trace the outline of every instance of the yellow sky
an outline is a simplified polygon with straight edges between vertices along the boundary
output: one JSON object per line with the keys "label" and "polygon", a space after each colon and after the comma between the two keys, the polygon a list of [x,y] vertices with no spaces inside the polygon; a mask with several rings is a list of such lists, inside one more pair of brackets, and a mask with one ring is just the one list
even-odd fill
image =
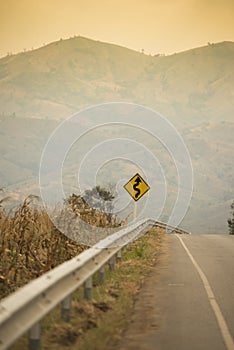
{"label": "yellow sky", "polygon": [[76,35],[80,35],[102,41],[114,43],[138,50],[144,49],[147,54],[165,53],[169,54],[204,45],[208,42],[217,42],[227,40],[234,41],[234,0],[0,0],[0,56],[4,56],[8,52],[16,53],[25,49],[37,48],[50,42]]}

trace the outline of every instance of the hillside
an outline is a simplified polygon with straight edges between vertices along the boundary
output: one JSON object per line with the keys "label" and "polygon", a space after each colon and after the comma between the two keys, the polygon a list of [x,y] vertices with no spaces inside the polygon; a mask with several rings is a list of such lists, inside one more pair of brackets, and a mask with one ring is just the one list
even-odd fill
{"label": "hillside", "polygon": [[228,215],[230,203],[234,196],[233,189],[233,155],[234,143],[233,139],[234,127],[233,119],[234,109],[234,42],[225,42],[206,46],[168,56],[158,55],[150,56],[115,45],[99,42],[80,37],[76,37],[68,40],[61,40],[36,50],[5,57],[0,60],[0,150],[1,154],[0,167],[0,188],[5,187],[10,191],[24,193],[38,192],[38,172],[41,153],[47,139],[59,122],[82,108],[103,102],[124,101],[139,103],[153,108],[173,122],[183,136],[190,152],[193,161],[195,182],[193,198],[189,212],[183,224],[187,229],[197,232],[227,232],[226,219]]}
{"label": "hillside", "polygon": [[7,115],[14,113],[19,116],[35,117],[64,118],[84,107],[99,103],[113,101],[129,101],[143,104],[154,108],[179,123],[184,122],[194,123],[194,119],[214,119],[232,120],[230,115],[234,107],[234,71],[233,67],[234,57],[234,43],[228,42],[213,44],[200,48],[168,56],[148,56],[119,46],[98,42],[80,37],[59,41],[36,50],[6,57],[0,60],[0,99],[1,111]]}
{"label": "hillside", "polygon": [[[140,77],[144,71],[144,67],[148,64],[148,57],[140,54],[136,52],[113,45],[97,42],[80,37],[72,39],[56,42],[37,50],[5,58],[0,61],[0,69],[1,75],[0,86],[2,111],[7,114],[15,113],[21,116],[31,116],[33,115],[41,117],[64,118],[82,107],[106,101],[118,100],[123,98],[126,82],[134,81]],[[12,104],[11,98],[16,102]]]}

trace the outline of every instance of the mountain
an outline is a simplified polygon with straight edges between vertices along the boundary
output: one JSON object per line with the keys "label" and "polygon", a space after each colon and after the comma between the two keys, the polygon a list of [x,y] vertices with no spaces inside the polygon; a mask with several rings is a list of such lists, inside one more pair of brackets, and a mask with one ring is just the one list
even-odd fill
{"label": "mountain", "polygon": [[190,123],[195,118],[201,121],[205,118],[232,120],[230,115],[234,107],[234,72],[233,68],[234,54],[234,42],[225,42],[187,51],[169,56],[157,55],[153,57],[118,46],[99,42],[79,37],[67,40],[61,40],[36,50],[2,58],[0,62],[0,97],[1,111],[7,115],[15,113],[16,115],[29,117],[33,116],[55,118],[64,118],[84,107],[104,102],[117,101],[127,101],[141,103],[153,108],[180,123],[180,119],[189,119]]}
{"label": "mountain", "polygon": [[41,154],[47,139],[59,123],[72,114],[86,107],[105,102],[120,101],[132,102],[153,108],[172,122],[182,135],[190,152],[194,169],[194,193],[190,209],[183,223],[187,228],[196,232],[227,232],[226,220],[228,216],[230,202],[234,198],[233,187],[233,176],[234,88],[234,42],[224,42],[190,50],[168,56],[162,55],[151,56],[115,45],[92,40],[81,37],[76,37],[52,43],[39,49],[5,57],[0,60],[0,150],[1,154],[0,169],[0,187],[5,187],[11,191],[36,192],[39,165]]}

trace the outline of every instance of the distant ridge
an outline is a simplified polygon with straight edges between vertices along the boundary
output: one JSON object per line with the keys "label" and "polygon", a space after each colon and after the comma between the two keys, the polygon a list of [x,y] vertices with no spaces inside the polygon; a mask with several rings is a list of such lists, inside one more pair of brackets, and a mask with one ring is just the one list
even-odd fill
{"label": "distant ridge", "polygon": [[118,101],[133,102],[153,108],[171,121],[183,136],[192,158],[195,178],[193,199],[188,213],[182,226],[193,232],[212,233],[227,232],[226,220],[228,216],[230,204],[234,197],[233,188],[234,184],[233,179],[234,167],[233,160],[234,138],[234,43],[226,41],[188,50],[170,55],[149,55],[116,45],[97,41],[81,37],[75,37],[70,39],[61,40],[31,51],[5,57],[0,60],[0,188],[5,187],[17,191],[34,193],[38,182],[38,171],[41,153],[47,139],[58,123],[83,108],[97,104]]}
{"label": "distant ridge", "polygon": [[[142,54],[142,52],[143,51],[134,49],[115,43],[108,42],[82,36],[83,35],[74,35],[73,37],[65,38],[61,38],[58,40],[44,44],[43,45],[36,48],[29,49],[25,49],[24,51],[13,53],[9,53],[1,57],[0,56],[0,60],[10,56],[15,56],[23,54],[30,52],[33,52],[38,51],[42,49],[48,48],[51,46],[56,45],[60,43],[77,39],[81,40],[88,41],[93,44],[108,45],[117,47]],[[148,53],[144,52],[144,55],[149,56],[156,56],[160,55],[165,56],[172,56],[176,54],[186,53],[191,51],[205,48],[209,46],[213,46],[227,44],[233,44],[234,42],[229,40],[225,40],[221,42],[209,42],[205,45],[202,45],[197,47],[186,49],[180,51],[176,51],[173,53],[168,53],[166,54],[162,52],[154,53]]]}
{"label": "distant ridge", "polygon": [[144,104],[156,109],[173,120],[179,121],[182,114],[188,120],[196,117],[219,118],[221,114],[227,117],[232,109],[234,78],[233,68],[234,54],[234,42],[217,43],[167,56],[159,55],[151,56],[116,45],[101,42],[81,37],[76,37],[51,43],[41,48],[0,59],[0,113],[19,116],[35,116],[45,118],[64,118],[82,108],[99,103],[113,101],[128,101]]}

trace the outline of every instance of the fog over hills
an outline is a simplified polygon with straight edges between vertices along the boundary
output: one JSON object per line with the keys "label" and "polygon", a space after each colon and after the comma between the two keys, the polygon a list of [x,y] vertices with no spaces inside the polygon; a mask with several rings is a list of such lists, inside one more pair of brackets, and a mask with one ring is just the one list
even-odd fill
{"label": "fog over hills", "polygon": [[4,187],[10,191],[19,191],[31,193],[36,191],[40,158],[46,140],[60,121],[83,108],[104,102],[121,101],[132,102],[153,108],[173,123],[183,137],[191,155],[194,169],[194,193],[189,211],[182,225],[194,232],[227,232],[226,220],[228,216],[230,203],[234,197],[233,189],[234,109],[234,42],[226,42],[213,44],[168,56],[160,55],[151,56],[115,45],[94,41],[79,36],[69,39],[55,42],[36,50],[5,57],[0,60],[0,148],[1,152],[0,187]]}

